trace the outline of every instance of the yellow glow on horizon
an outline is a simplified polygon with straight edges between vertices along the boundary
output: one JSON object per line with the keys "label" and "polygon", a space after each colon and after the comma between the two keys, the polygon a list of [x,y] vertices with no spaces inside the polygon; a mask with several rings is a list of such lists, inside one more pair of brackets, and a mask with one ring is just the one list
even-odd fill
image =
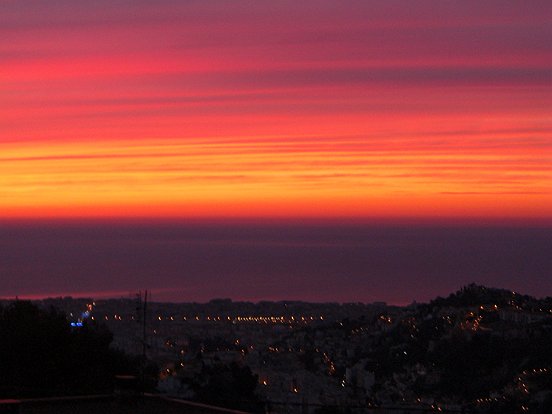
{"label": "yellow glow on horizon", "polygon": [[467,137],[467,149],[428,148],[420,140],[404,138],[374,144],[362,137],[323,139],[307,136],[290,138],[268,137],[217,137],[178,139],[107,140],[95,142],[3,144],[0,160],[0,215],[8,217],[27,216],[187,216],[198,217],[221,216],[305,216],[321,217],[344,216],[460,216],[548,217],[551,213],[552,197],[549,190],[552,179],[540,164],[530,169],[535,155],[531,150],[526,153],[469,148],[471,138]]}

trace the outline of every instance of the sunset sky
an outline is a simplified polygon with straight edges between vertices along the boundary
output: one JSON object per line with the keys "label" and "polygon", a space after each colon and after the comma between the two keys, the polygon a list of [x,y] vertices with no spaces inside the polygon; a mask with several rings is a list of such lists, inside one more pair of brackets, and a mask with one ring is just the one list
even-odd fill
{"label": "sunset sky", "polygon": [[410,302],[447,294],[472,281],[538,295],[551,295],[552,195],[552,3],[548,1],[336,1],[4,0],[0,7],[0,297],[39,297],[69,294],[102,297],[149,289],[158,300],[207,300],[214,297],[254,300],[267,299]]}
{"label": "sunset sky", "polygon": [[552,3],[548,1],[517,2],[367,1],[88,1],[5,1],[0,6],[0,218],[27,217],[423,217],[552,219]]}

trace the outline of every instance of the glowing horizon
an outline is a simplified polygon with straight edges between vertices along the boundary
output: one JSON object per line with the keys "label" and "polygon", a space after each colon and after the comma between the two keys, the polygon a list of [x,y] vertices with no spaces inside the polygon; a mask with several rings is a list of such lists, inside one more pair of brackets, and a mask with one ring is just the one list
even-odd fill
{"label": "glowing horizon", "polygon": [[0,218],[75,217],[201,217],[425,218],[552,219],[552,7],[546,2],[523,4],[491,2],[475,7],[421,1],[414,9],[409,2],[386,3],[325,1],[262,3],[243,1],[229,7],[216,1],[180,4],[172,1],[119,3],[101,1],[94,7],[85,2],[61,1],[54,4],[8,1],[0,18],[0,107]]}

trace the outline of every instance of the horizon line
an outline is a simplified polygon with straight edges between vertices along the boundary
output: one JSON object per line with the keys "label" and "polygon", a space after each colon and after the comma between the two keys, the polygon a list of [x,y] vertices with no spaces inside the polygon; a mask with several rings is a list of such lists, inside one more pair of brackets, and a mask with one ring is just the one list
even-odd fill
{"label": "horizon line", "polygon": [[317,216],[167,216],[125,216],[121,215],[105,216],[73,216],[0,216],[0,225],[15,224],[115,224],[113,223],[142,225],[151,224],[204,225],[225,224],[244,225],[297,224],[312,225],[395,225],[432,226],[436,225],[457,226],[479,226],[530,227],[537,226],[552,227],[552,216],[497,216],[493,217],[485,216],[334,216],[321,217]]}
{"label": "horizon line", "polygon": [[[296,302],[316,304],[359,304],[370,305],[383,303],[388,306],[406,307],[415,304],[427,304],[439,298],[445,298],[460,291],[463,288],[474,284],[489,289],[510,291],[521,296],[528,296],[540,300],[552,297],[547,295],[537,296],[525,293],[521,293],[508,288],[482,285],[474,282],[471,282],[447,293],[442,295],[436,295],[427,300],[419,300],[413,299],[408,302],[390,302],[385,300],[359,301],[323,300],[293,299],[264,299],[260,298],[244,299],[246,298],[238,299],[230,297],[213,297],[207,300],[194,301],[188,300],[181,301],[165,300],[158,301],[154,300],[149,300],[150,303],[166,304],[208,304],[214,301],[221,300],[229,300],[233,303],[246,303],[259,304],[263,302],[276,303],[291,303]],[[61,292],[54,294],[42,294],[6,295],[0,296],[0,301],[14,302],[19,300],[24,301],[38,301],[62,299],[83,300],[83,299],[102,300],[134,300],[138,292],[144,292],[139,289],[132,291],[80,292]],[[172,289],[165,288],[163,289],[147,289],[148,293],[158,294],[171,291]]]}

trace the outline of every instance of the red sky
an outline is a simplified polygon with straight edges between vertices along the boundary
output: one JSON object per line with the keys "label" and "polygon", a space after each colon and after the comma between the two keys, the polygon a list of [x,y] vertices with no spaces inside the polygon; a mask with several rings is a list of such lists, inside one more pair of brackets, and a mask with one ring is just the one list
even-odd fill
{"label": "red sky", "polygon": [[303,1],[93,1],[5,1],[0,8],[0,217],[150,216],[321,217],[431,217],[552,218],[552,4],[548,1],[519,2]]}

